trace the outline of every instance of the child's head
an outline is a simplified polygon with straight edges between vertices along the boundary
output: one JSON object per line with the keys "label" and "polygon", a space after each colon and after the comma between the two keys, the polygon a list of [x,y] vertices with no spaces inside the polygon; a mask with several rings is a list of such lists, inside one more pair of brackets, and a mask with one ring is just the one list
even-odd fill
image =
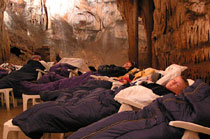
{"label": "child's head", "polygon": [[130,61],[126,62],[123,66],[127,71],[129,71],[135,67],[136,67],[135,63]]}
{"label": "child's head", "polygon": [[41,56],[39,55],[33,55],[31,59],[36,61],[40,61],[41,60]]}
{"label": "child's head", "polygon": [[179,94],[188,86],[190,85],[188,84],[187,80],[185,80],[182,76],[178,76],[168,82],[165,87],[169,90],[175,93],[175,94]]}

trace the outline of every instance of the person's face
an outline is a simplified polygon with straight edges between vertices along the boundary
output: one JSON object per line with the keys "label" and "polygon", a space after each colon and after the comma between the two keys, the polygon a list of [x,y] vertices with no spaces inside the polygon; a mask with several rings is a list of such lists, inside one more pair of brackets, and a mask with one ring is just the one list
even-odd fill
{"label": "person's face", "polygon": [[182,92],[185,87],[186,89],[186,85],[184,81],[181,76],[177,76],[179,77],[176,77],[172,80],[171,80],[166,84],[166,88],[171,91],[175,93],[176,94],[178,94]]}
{"label": "person's face", "polygon": [[123,67],[127,70],[132,66],[131,62],[128,62],[124,64]]}

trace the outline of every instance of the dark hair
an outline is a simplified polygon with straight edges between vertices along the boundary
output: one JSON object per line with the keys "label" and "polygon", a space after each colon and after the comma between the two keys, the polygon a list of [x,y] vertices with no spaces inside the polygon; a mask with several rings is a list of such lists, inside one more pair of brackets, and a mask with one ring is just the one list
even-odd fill
{"label": "dark hair", "polygon": [[185,74],[186,70],[185,71],[181,73],[181,76],[186,86],[189,86],[189,83]]}
{"label": "dark hair", "polygon": [[189,86],[189,82],[188,81],[185,77],[181,76],[186,86]]}
{"label": "dark hair", "polygon": [[138,68],[135,62],[133,61],[128,61],[131,63],[131,67],[127,70],[129,71],[133,69],[134,68]]}
{"label": "dark hair", "polygon": [[59,54],[56,54],[56,61],[58,62],[62,59]]}
{"label": "dark hair", "polygon": [[37,59],[41,60],[41,56],[39,55],[33,55],[31,58],[32,60]]}

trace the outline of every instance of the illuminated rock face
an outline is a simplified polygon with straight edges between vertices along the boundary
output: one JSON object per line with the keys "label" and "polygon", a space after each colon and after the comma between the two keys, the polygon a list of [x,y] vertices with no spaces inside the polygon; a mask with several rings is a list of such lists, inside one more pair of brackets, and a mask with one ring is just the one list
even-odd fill
{"label": "illuminated rock face", "polygon": [[[46,54],[50,53],[50,56],[44,60],[53,60],[54,62],[56,56],[65,57],[77,57],[84,58],[88,64],[95,66],[102,64],[110,64],[112,63],[120,65],[128,60],[127,51],[128,47],[127,38],[127,28],[125,23],[122,19],[113,0],[95,1],[97,0],[31,0],[10,0],[5,13],[4,21],[9,31],[11,44],[11,48],[20,49],[21,53],[17,58],[17,59],[25,61],[30,58],[32,54],[39,53],[37,49],[43,48],[42,54],[45,59]],[[45,49],[49,47],[49,52]],[[11,57],[15,57],[12,53]]]}

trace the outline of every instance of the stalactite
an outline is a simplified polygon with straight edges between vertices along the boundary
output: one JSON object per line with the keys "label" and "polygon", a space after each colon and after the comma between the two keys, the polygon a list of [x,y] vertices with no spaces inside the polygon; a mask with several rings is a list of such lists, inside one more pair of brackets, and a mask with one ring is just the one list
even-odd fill
{"label": "stalactite", "polygon": [[[129,48],[128,52],[129,58],[130,61],[134,61],[138,65],[139,64],[138,57],[138,16],[138,5],[139,1],[135,0],[130,0],[128,1],[116,0],[118,9],[120,12],[122,16],[125,20],[127,24],[128,38]],[[141,9],[139,9],[139,10],[143,10]]]}
{"label": "stalactite", "polygon": [[210,52],[208,50],[208,60],[210,60]]}
{"label": "stalactite", "polygon": [[9,43],[7,30],[5,28],[3,18],[4,20],[4,12],[6,8],[6,2],[9,2],[7,1],[0,1],[0,63],[4,62],[4,61],[8,60],[10,54],[9,47],[10,49]]}
{"label": "stalactite", "polygon": [[198,57],[199,55],[197,57],[197,64],[200,64],[200,57]]}
{"label": "stalactite", "polygon": [[189,33],[188,38],[189,38],[188,41],[188,45],[189,47],[187,48],[192,48],[191,41],[191,35]]}
{"label": "stalactite", "polygon": [[46,28],[44,29],[48,30],[50,26],[49,23],[52,23],[48,21],[51,19],[49,19],[48,12],[46,5],[46,0],[43,0],[43,5],[45,13],[46,19]]}
{"label": "stalactite", "polygon": [[203,61],[204,63],[208,61],[207,57],[204,53],[203,57]]}
{"label": "stalactite", "polygon": [[209,52],[210,50],[208,49],[204,51],[204,54],[206,58],[206,60],[209,60]]}
{"label": "stalactite", "polygon": [[204,62],[204,57],[205,57],[204,53],[204,49],[203,48],[201,56],[201,60],[199,61]]}

